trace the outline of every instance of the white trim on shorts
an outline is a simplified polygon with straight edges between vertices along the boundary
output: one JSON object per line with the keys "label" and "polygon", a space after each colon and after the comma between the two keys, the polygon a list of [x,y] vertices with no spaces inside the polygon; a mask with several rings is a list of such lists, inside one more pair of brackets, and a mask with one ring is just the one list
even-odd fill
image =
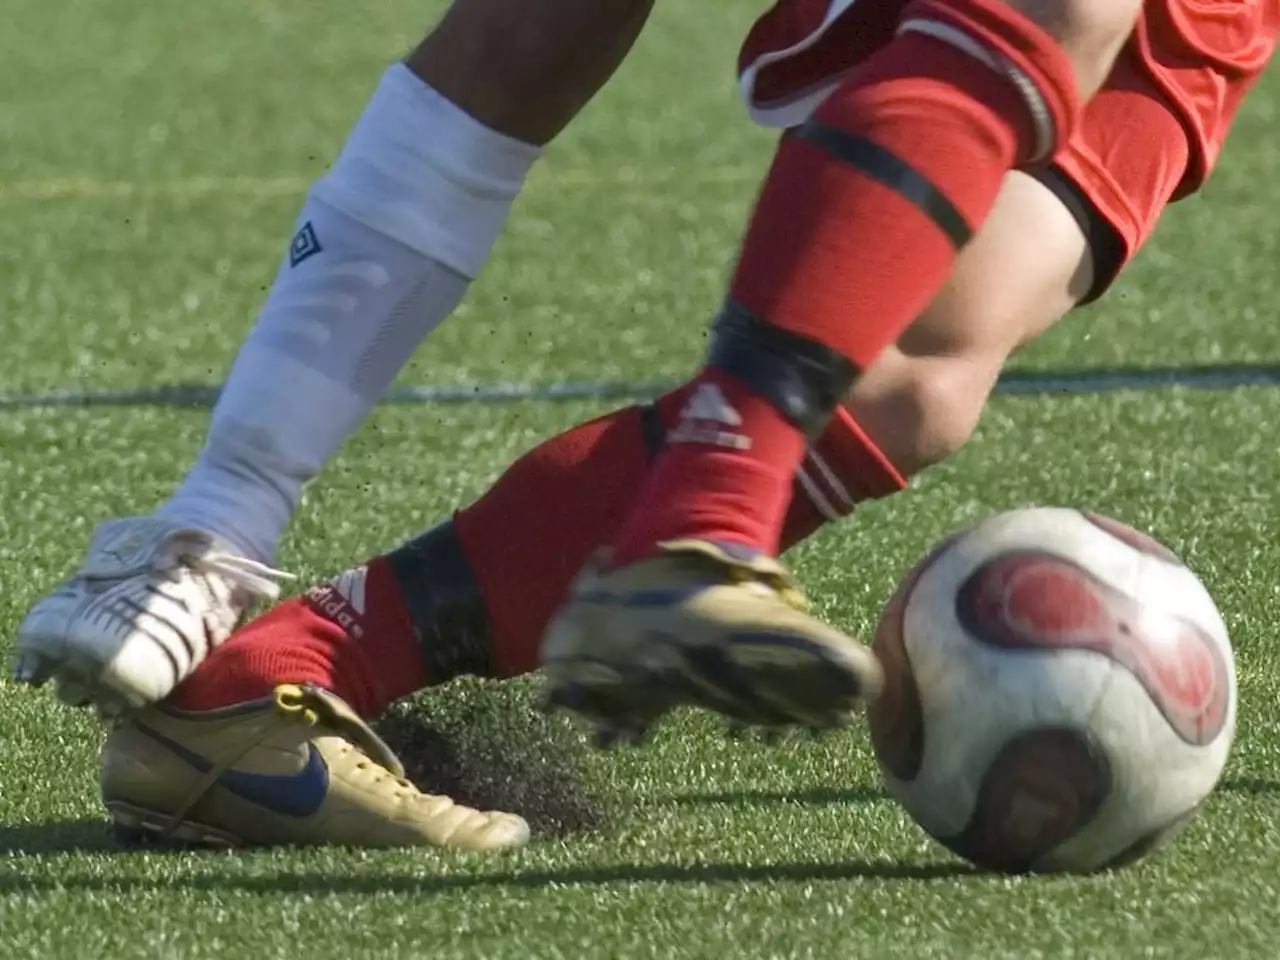
{"label": "white trim on shorts", "polygon": [[836,75],[823,82],[820,86],[804,91],[789,99],[766,104],[757,103],[755,96],[755,81],[761,70],[773,64],[790,58],[816,45],[835,21],[858,0],[831,0],[825,17],[815,30],[803,40],[789,47],[761,55],[744,69],[739,78],[739,89],[752,121],[764,127],[786,128],[804,123],[841,82],[842,76]]}

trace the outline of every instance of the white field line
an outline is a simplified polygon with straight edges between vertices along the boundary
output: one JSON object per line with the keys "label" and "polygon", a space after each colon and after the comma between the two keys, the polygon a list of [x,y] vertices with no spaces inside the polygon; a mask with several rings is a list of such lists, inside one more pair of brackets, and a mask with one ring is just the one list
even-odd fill
{"label": "white field line", "polygon": [[[170,180],[106,180],[89,176],[69,176],[44,179],[0,181],[0,202],[31,201],[139,199],[185,199],[209,197],[229,197],[266,200],[283,197],[301,196],[314,180],[300,176],[252,177],[200,176]],[[747,165],[729,165],[709,168],[657,168],[621,167],[609,169],[572,167],[559,170],[550,167],[536,168],[530,184],[532,190],[642,189],[659,188],[683,181],[697,185],[754,185],[760,174],[759,168]]]}

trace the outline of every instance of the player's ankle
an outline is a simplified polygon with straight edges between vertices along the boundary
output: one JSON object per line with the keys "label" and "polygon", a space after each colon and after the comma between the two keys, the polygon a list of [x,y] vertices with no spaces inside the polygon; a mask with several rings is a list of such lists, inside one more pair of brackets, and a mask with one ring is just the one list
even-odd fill
{"label": "player's ankle", "polygon": [[393,702],[427,685],[428,680],[419,640],[386,560],[379,558],[317,586],[253,621],[215,650],[177,692],[173,703],[184,708],[207,710],[260,698],[281,684],[311,684],[336,693],[364,718],[374,718]]}
{"label": "player's ankle", "polygon": [[303,471],[282,468],[278,458],[235,442],[224,424],[215,424],[208,443],[196,464],[172,497],[157,510],[157,516],[193,529],[210,533],[241,555],[268,564],[273,563],[280,538],[292,517],[307,479]]}
{"label": "player's ankle", "polygon": [[257,649],[244,634],[237,634],[210,655],[169,697],[168,703],[176,708],[193,711],[208,711],[221,709],[265,698],[279,685],[285,683],[314,684],[328,689],[327,676],[317,676],[311,671],[295,671],[289,661],[288,653],[281,659],[277,648]]}

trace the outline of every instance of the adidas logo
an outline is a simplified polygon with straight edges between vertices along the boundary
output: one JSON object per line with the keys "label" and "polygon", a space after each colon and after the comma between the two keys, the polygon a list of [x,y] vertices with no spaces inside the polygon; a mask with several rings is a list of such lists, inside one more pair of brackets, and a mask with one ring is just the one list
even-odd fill
{"label": "adidas logo", "polygon": [[699,386],[686,404],[681,414],[682,419],[710,421],[736,427],[742,424],[741,415],[726,399],[718,386],[712,383],[706,383]]}
{"label": "adidas logo", "polygon": [[742,425],[742,416],[728,401],[719,387],[713,383],[702,383],[693,393],[682,410],[680,423],[669,433],[668,440],[672,443],[700,443],[740,450],[751,449],[750,438],[734,430]]}
{"label": "adidas logo", "polygon": [[331,582],[312,587],[306,594],[307,601],[314,609],[334,622],[356,640],[362,639],[364,632],[362,620],[365,610],[365,591],[367,568],[362,566],[345,572]]}

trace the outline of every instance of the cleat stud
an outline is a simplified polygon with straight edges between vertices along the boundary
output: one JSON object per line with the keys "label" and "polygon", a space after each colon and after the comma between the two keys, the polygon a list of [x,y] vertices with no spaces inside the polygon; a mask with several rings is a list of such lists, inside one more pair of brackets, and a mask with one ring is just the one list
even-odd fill
{"label": "cleat stud", "polygon": [[610,727],[601,727],[596,729],[592,735],[592,743],[595,748],[602,750],[610,750],[617,746],[622,735],[620,731],[616,728]]}
{"label": "cleat stud", "polygon": [[51,662],[36,654],[26,653],[20,657],[14,668],[13,677],[15,681],[36,687],[44,686],[50,679],[53,671]]}
{"label": "cleat stud", "polygon": [[579,684],[571,682],[562,686],[551,689],[547,696],[547,702],[552,709],[576,710],[583,706],[587,698],[586,690]]}
{"label": "cleat stud", "polygon": [[113,823],[111,829],[112,838],[121,847],[132,849],[151,847],[156,844],[156,840],[139,828]]}
{"label": "cleat stud", "polygon": [[758,734],[760,742],[766,746],[773,747],[779,745],[785,737],[786,731],[781,728],[771,727],[761,729]]}

